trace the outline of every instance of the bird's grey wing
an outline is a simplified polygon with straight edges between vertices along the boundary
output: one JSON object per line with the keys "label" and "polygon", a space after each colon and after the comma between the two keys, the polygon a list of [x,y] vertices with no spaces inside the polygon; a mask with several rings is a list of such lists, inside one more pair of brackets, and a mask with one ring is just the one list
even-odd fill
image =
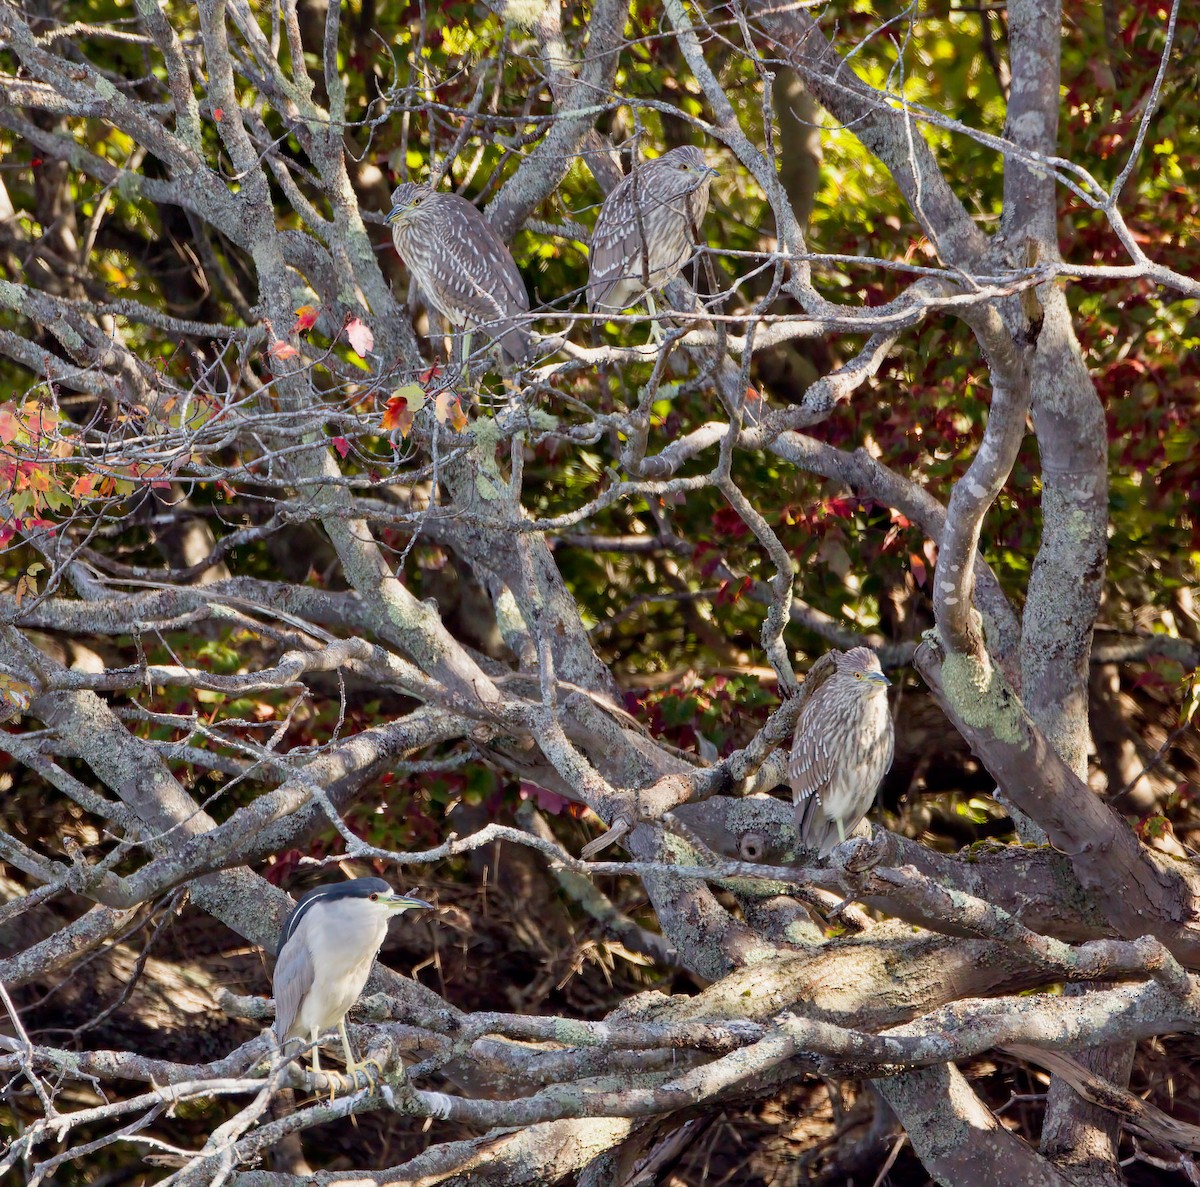
{"label": "bird's grey wing", "polygon": [[644,228],[637,216],[635,205],[635,174],[629,174],[606,198],[593,230],[589,260],[588,307],[592,310],[603,308],[618,311],[633,303],[643,286]]}
{"label": "bird's grey wing", "polygon": [[[480,302],[480,321],[495,320],[498,314],[508,316],[529,311],[530,305],[527,291],[508,246],[503,243],[488,220],[472,203],[458,195],[445,195],[457,208],[455,233],[448,235],[443,244],[467,279],[471,293],[468,299]],[[496,291],[496,280],[500,281],[500,291]]]}
{"label": "bird's grey wing", "polygon": [[[835,761],[830,733],[815,722],[814,688],[809,694],[796,725],[787,771],[795,806],[797,831],[801,844],[806,848],[822,849],[830,819],[823,799],[831,780]],[[817,675],[822,684],[834,667],[831,663],[828,670]]]}
{"label": "bird's grey wing", "polygon": [[505,311],[509,313],[528,312],[530,305],[528,294],[509,248],[500,239],[485,217],[481,216],[479,230],[480,245],[488,262],[485,274],[502,280],[503,294],[493,293],[494,300],[502,301]]}
{"label": "bird's grey wing", "polygon": [[274,1030],[280,1045],[284,1042],[296,1021],[304,997],[313,985],[314,971],[306,942],[294,932],[279,954],[273,975],[273,994],[275,1002],[275,1017]]}
{"label": "bird's grey wing", "polygon": [[527,328],[530,301],[523,281],[510,252],[484,218],[476,212],[471,222],[472,239],[469,244],[456,235],[447,241],[446,248],[458,272],[459,281],[455,286],[455,303],[469,324],[484,327],[489,337],[500,342],[510,361],[519,363],[533,351]]}
{"label": "bird's grey wing", "polygon": [[788,781],[793,793],[793,799],[797,807],[823,791],[829,783],[833,767],[833,759],[828,738],[823,731],[813,728],[806,721],[807,715],[802,714],[797,726],[787,767]]}

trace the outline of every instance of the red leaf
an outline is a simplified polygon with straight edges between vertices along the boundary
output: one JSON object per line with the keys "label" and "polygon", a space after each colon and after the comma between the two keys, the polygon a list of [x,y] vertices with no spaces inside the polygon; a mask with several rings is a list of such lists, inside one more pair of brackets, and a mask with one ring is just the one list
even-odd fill
{"label": "red leaf", "polygon": [[740,582],[726,581],[722,582],[714,599],[714,605],[735,605],[752,585],[752,577],[743,577]]}
{"label": "red leaf", "polygon": [[332,439],[332,443],[335,449],[344,460],[349,450],[349,445],[344,437],[339,436]]}
{"label": "red leaf", "polygon": [[520,797],[526,800],[533,799],[537,807],[554,815],[559,814],[573,802],[561,795],[531,782],[522,781],[520,785]]}
{"label": "red leaf", "polygon": [[426,403],[425,392],[416,384],[409,383],[395,390],[387,402],[381,425],[385,432],[391,432],[398,429],[402,437],[406,438],[411,430],[416,412]]}
{"label": "red leaf", "polygon": [[221,122],[223,115],[223,108],[218,106],[213,111],[213,117],[215,122]]}
{"label": "red leaf", "polygon": [[824,509],[828,514],[837,518],[847,519],[851,517],[859,505],[859,501],[855,498],[839,497],[826,500],[824,504]]}
{"label": "red leaf", "polygon": [[299,353],[297,349],[288,343],[281,341],[275,341],[270,347],[268,353],[273,357],[280,360],[284,360],[297,357]]}
{"label": "red leaf", "polygon": [[923,558],[915,553],[911,553],[909,559],[910,567],[914,580],[919,588],[924,589],[927,581],[927,570]]}
{"label": "red leaf", "polygon": [[718,534],[738,538],[745,536],[750,530],[733,508],[726,506],[718,509],[713,516],[713,528]]}
{"label": "red leaf", "polygon": [[319,314],[319,309],[311,305],[304,305],[295,310],[297,317],[289,333],[298,334],[307,332],[315,323]]}

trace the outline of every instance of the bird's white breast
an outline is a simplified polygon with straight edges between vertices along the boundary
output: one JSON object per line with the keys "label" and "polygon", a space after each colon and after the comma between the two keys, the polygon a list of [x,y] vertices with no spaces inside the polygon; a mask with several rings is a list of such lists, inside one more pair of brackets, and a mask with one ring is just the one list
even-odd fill
{"label": "bird's white breast", "polygon": [[372,965],[387,933],[387,917],[384,912],[372,913],[365,918],[338,910],[336,903],[316,910],[300,925],[308,931],[303,938],[309,948],[314,966],[318,973],[314,986],[306,995],[298,1014],[294,1031],[302,1035],[324,1031],[336,1025],[358,998],[369,976]]}

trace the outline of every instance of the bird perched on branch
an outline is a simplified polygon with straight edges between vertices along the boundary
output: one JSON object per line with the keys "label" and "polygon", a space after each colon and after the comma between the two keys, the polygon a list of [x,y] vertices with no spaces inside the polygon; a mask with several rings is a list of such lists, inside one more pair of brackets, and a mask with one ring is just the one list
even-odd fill
{"label": "bird perched on branch", "polygon": [[[369,976],[373,962],[385,938],[390,917],[412,908],[430,908],[429,902],[395,893],[383,879],[367,877],[317,887],[303,895],[287,918],[281,932],[272,982],[276,1009],[274,1031],[282,1047],[289,1039],[300,1038],[314,1042],[323,1033],[336,1025],[340,1035],[349,1075],[353,1076],[356,1066],[343,1019],[357,1000]],[[320,1072],[318,1049],[313,1047],[313,1070]]]}
{"label": "bird perched on branch", "polygon": [[890,683],[882,671],[877,655],[861,646],[846,652],[829,652],[814,664],[800,693],[805,699],[796,724],[787,775],[793,794],[799,843],[825,858],[839,842],[850,836],[872,806],[876,792],[893,759],[894,730],[886,693]]}
{"label": "bird perched on branch", "polygon": [[610,192],[602,205],[592,235],[587,296],[589,311],[618,313],[645,298],[652,318],[655,314],[653,295],[677,276],[693,254],[707,205],[711,180],[717,175],[697,147],[684,145],[636,168]]}
{"label": "bird perched on branch", "polygon": [[432,306],[456,329],[465,333],[457,339],[464,358],[469,354],[470,339],[476,332],[499,344],[505,363],[516,367],[530,358],[533,344],[528,329],[530,305],[528,295],[511,253],[476,207],[458,194],[438,192],[426,185],[410,182],[400,185],[392,194],[393,205],[386,218],[398,253]]}

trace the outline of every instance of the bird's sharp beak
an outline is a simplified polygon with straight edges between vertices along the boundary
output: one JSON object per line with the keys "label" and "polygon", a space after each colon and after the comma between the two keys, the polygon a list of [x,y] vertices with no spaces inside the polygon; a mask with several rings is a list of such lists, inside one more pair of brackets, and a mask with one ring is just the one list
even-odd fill
{"label": "bird's sharp beak", "polygon": [[432,904],[418,898],[399,894],[391,894],[380,899],[390,910],[398,912],[415,908],[432,909]]}
{"label": "bird's sharp beak", "polygon": [[884,687],[890,687],[891,681],[881,672],[871,672],[867,673],[867,680]]}
{"label": "bird's sharp beak", "polygon": [[398,205],[392,207],[385,217],[385,223],[390,226],[400,218],[404,212],[404,208]]}
{"label": "bird's sharp beak", "polygon": [[710,166],[706,166],[705,169],[707,175],[713,178],[719,177],[719,171],[714,168]]}

